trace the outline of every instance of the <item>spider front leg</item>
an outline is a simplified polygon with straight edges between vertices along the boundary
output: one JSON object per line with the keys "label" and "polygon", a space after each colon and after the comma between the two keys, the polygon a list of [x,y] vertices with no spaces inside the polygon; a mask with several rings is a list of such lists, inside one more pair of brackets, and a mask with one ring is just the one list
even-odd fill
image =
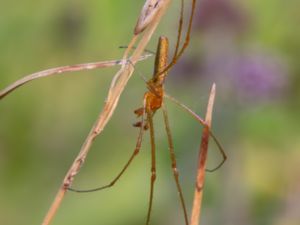
{"label": "spider front leg", "polygon": [[190,36],[191,34],[193,21],[195,13],[196,5],[196,0],[192,0],[192,2],[190,14],[188,24],[188,26],[184,40],[184,44],[183,42],[181,49],[180,47],[180,43],[182,36],[183,18],[184,8],[184,4],[183,0],[181,0],[181,9],[180,13],[179,24],[177,32],[177,40],[175,48],[175,51],[171,61],[165,68],[158,73],[158,74],[162,74],[167,72],[169,70],[176,64],[178,60],[183,54],[185,50],[188,46],[190,42]]}

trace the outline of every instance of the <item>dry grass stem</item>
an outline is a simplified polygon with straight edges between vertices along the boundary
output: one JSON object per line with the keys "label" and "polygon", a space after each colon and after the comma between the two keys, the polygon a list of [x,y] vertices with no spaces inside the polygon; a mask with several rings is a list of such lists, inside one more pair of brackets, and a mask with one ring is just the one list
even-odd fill
{"label": "dry grass stem", "polygon": [[[136,48],[133,52],[130,58],[131,63],[123,64],[121,68],[114,77],[103,109],[99,115],[95,123],[87,137],[78,155],[75,159],[69,170],[66,175],[58,192],[42,224],[43,225],[49,225],[60,205],[66,192],[68,187],[70,187],[75,176],[79,171],[84,162],[87,155],[94,140],[102,131],[111,117],[118,103],[120,96],[124,89],[134,70],[134,66],[140,57],[153,34],[162,17],[166,11],[169,5],[170,0],[165,4],[158,13],[154,20],[149,24],[145,31],[141,34],[142,36]],[[135,35],[129,45],[128,49],[125,51],[123,59],[127,59],[127,56],[138,37],[138,35]]]}
{"label": "dry grass stem", "polygon": [[200,223],[201,208],[203,193],[203,189],[205,177],[206,163],[209,139],[211,126],[213,107],[215,96],[215,84],[213,84],[210,95],[208,103],[206,116],[205,121],[205,126],[203,129],[202,137],[201,139],[200,152],[198,158],[197,176],[196,179],[196,186],[194,194],[194,198],[192,211],[191,218],[191,225],[199,225]]}
{"label": "dry grass stem", "polygon": [[[49,69],[30,74],[16,81],[2,90],[0,92],[0,100],[19,87],[20,87],[27,83],[36,79],[61,74],[68,72],[74,72],[84,70],[91,70],[99,68],[105,68],[114,66],[118,65],[122,65],[126,63],[126,60],[112,60],[108,61],[104,61],[88,63],[72,65],[70,66],[63,66]],[[139,60],[143,60],[149,57],[152,54],[147,54],[145,55],[140,57]]]}

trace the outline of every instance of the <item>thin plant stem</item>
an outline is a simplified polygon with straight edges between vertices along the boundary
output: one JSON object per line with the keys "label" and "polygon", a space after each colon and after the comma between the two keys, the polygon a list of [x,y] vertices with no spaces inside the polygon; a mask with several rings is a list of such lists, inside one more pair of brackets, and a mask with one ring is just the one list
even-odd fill
{"label": "thin plant stem", "polygon": [[206,163],[208,148],[209,139],[212,119],[213,106],[214,102],[216,89],[215,84],[213,84],[210,95],[208,103],[206,116],[205,119],[205,126],[204,126],[202,135],[201,140],[200,150],[198,158],[198,165],[197,170],[196,185],[194,193],[194,197],[191,218],[191,225],[199,225],[200,223],[201,212],[201,208],[203,196],[203,190],[205,177],[206,167]]}
{"label": "thin plant stem", "polygon": [[[0,100],[5,97],[16,89],[31,81],[41,78],[55,75],[59,75],[68,72],[74,72],[84,70],[91,70],[99,68],[105,68],[114,66],[118,65],[122,65],[126,63],[126,60],[112,60],[108,61],[105,61],[95,62],[65,66],[57,67],[44,70],[31,74],[27,75],[24,77],[16,81],[2,90],[0,92]],[[152,55],[150,54],[146,54],[148,55],[141,56],[139,60],[143,60]]]}
{"label": "thin plant stem", "polygon": [[[67,190],[71,185],[75,176],[79,171],[84,162],[87,155],[93,142],[97,136],[101,133],[108,122],[111,118],[114,111],[118,103],[120,97],[126,85],[134,70],[134,65],[142,54],[146,46],[150,40],[154,32],[162,17],[165,13],[168,8],[169,4],[166,4],[159,12],[155,20],[152,21],[142,35],[142,36],[137,47],[132,54],[130,58],[131,63],[124,64],[115,76],[110,87],[109,93],[104,106],[86,139],[78,155],[73,162],[63,181],[53,202],[49,210],[44,219],[42,225],[49,225],[56,213],[65,195]],[[131,41],[129,46],[133,46],[133,42],[138,38],[134,34],[133,41]],[[124,56],[131,50],[128,48],[125,52]],[[127,58],[126,56],[122,59]]]}

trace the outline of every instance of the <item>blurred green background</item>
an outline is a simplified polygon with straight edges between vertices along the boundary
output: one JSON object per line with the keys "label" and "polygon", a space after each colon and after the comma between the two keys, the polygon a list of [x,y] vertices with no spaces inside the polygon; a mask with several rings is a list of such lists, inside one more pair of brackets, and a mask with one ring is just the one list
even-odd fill
{"label": "blurred green background", "polygon": [[[200,115],[204,115],[210,87],[214,81],[218,85],[213,122],[213,129],[228,154],[228,160],[220,170],[207,175],[201,224],[220,224],[293,225],[300,224],[300,128],[299,124],[300,98],[300,43],[299,14],[300,2],[295,0],[286,1],[272,0],[261,1],[223,0],[203,0],[198,2],[190,46],[180,61],[171,71],[166,83],[166,91],[187,105]],[[35,81],[19,89],[0,102],[0,224],[10,225],[23,224],[40,224],[65,174],[78,151],[103,104],[112,77],[118,68],[91,71],[74,73]],[[74,0],[26,1],[2,1],[0,12],[0,89],[25,75],[44,69],[58,66],[120,58],[123,52],[118,46],[128,44],[143,1],[97,0],[84,1]],[[87,224],[91,225],[144,224],[147,210],[150,175],[150,142],[146,134],[141,152],[122,179],[111,189],[89,194],[68,193],[52,224]],[[137,64],[135,73],[122,96],[115,114],[103,133],[95,142],[84,166],[74,182],[74,187],[90,188],[106,184],[116,175],[133,150],[138,130],[131,125],[137,121],[132,111],[141,106],[145,85],[138,73],[150,78],[153,68],[153,58]],[[190,116],[171,103],[167,103],[183,190],[190,213],[192,203],[197,156],[202,129]],[[157,178],[151,224],[184,224],[171,169],[161,113],[157,113],[155,119],[157,147]],[[175,44],[180,2],[174,1],[147,48],[154,51],[159,35],[167,35]],[[207,166],[214,167],[222,159],[212,141]],[[190,7],[190,1],[186,1],[186,10]]]}

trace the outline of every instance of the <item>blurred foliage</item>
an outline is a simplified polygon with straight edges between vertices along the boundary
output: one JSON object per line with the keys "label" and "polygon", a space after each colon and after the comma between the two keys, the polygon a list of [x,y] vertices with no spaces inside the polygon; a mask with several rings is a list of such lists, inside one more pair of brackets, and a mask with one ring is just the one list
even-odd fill
{"label": "blurred foliage", "polygon": [[[222,0],[204,0],[198,2],[190,46],[182,59],[171,71],[166,84],[166,90],[203,116],[211,83],[217,82],[217,97],[213,125],[214,131],[228,153],[228,160],[222,168],[213,174],[207,174],[203,212],[202,224],[219,224],[294,225],[300,223],[300,176],[299,102],[300,92],[300,43],[299,14],[300,2],[296,0],[285,1],[273,0],[260,1]],[[102,106],[112,77],[118,68],[75,73],[39,80],[21,88],[0,102],[0,223],[8,225],[23,224],[40,224],[65,174]],[[92,0],[88,1],[70,0],[26,1],[5,1],[1,2],[0,39],[0,89],[27,74],[55,66],[121,58],[123,52],[117,47],[128,43],[143,1]],[[150,143],[146,134],[141,153],[124,176],[114,188],[100,192],[80,195],[69,192],[52,224],[104,224],[108,225],[127,224],[143,224],[146,216],[150,176]],[[130,125],[136,121],[133,110],[141,105],[145,84],[137,73],[151,77],[153,58],[136,66],[136,72],[121,98],[119,106],[103,134],[96,141],[81,172],[75,179],[74,186],[84,188],[99,186],[110,181],[118,172],[133,150],[138,130]],[[193,119],[171,103],[167,103],[177,155],[178,164],[187,205],[191,207],[197,158],[201,129]],[[155,120],[157,147],[158,177],[155,192],[152,224],[183,224],[183,219],[173,179],[161,115],[157,113]],[[174,1],[170,10],[154,36],[149,48],[154,51],[159,35],[168,35],[174,45],[180,4]],[[219,162],[220,156],[212,142],[208,166],[212,167]]]}

